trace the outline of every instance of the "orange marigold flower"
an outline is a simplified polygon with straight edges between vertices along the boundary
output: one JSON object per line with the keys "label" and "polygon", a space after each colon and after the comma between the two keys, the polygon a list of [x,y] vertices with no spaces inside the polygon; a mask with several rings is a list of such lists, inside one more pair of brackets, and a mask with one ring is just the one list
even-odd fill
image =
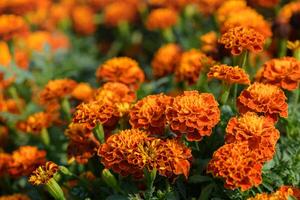
{"label": "orange marigold flower", "polygon": [[94,136],[93,132],[88,128],[87,124],[77,124],[71,123],[65,133],[68,138],[70,139],[70,144],[69,142],[67,153],[68,151],[68,155],[69,159],[74,157],[77,162],[83,164],[87,163],[90,158],[95,155],[99,146],[100,145],[98,141]]}
{"label": "orange marigold flower", "polygon": [[217,19],[220,24],[224,24],[222,23],[232,14],[237,12],[241,10],[247,9],[247,2],[244,0],[226,0],[228,1],[224,1],[224,2],[219,8],[216,13],[216,15]]}
{"label": "orange marigold flower", "polygon": [[133,103],[136,99],[136,95],[134,91],[132,90],[126,85],[122,83],[116,82],[109,82],[107,83],[106,83],[100,88],[96,91],[94,95],[94,99],[97,100],[108,102],[117,103]]}
{"label": "orange marigold flower", "polygon": [[228,30],[227,32],[223,34],[219,42],[224,45],[226,49],[230,49],[232,54],[234,55],[238,55],[242,53],[244,51],[248,50],[255,53],[259,52],[263,50],[263,46],[265,41],[264,36],[257,32],[253,29],[251,29],[239,26]]}
{"label": "orange marigold flower", "polygon": [[6,13],[14,14],[19,15],[23,15],[29,12],[35,10],[37,6],[37,2],[34,0],[2,0],[0,3],[0,11],[2,11]]}
{"label": "orange marigold flower", "polygon": [[103,13],[104,11],[104,23],[108,26],[115,27],[122,22],[134,22],[136,19],[138,14],[135,6],[132,5],[122,1],[117,1],[115,2],[110,4],[106,6],[105,7]]}
{"label": "orange marigold flower", "polygon": [[43,90],[41,91],[40,96],[40,100],[41,104],[46,105],[54,101],[56,101],[66,96],[71,95],[71,94],[76,86],[77,86],[77,84],[74,80],[68,79],[56,79],[58,80],[53,80],[49,81]]}
{"label": "orange marigold flower", "polygon": [[291,196],[290,192],[291,194],[290,190],[291,190],[293,191],[292,196],[296,198],[298,200],[300,199],[300,189],[298,188],[296,188],[292,186],[282,186],[277,190],[280,191],[282,193],[289,193]]}
{"label": "orange marigold flower", "polygon": [[130,58],[126,57],[118,57],[110,59],[103,64],[97,69],[96,75],[99,81],[100,80],[106,82],[118,82],[123,83],[126,85],[135,89],[137,89],[142,82],[144,82],[145,77],[143,72],[136,61]]}
{"label": "orange marigold flower", "polygon": [[213,156],[208,165],[207,171],[217,177],[224,179],[225,183],[225,188],[231,189],[235,189],[239,188],[243,191],[247,190],[254,186],[257,186],[262,183],[262,176],[261,178],[262,170],[262,163],[257,161],[258,156],[256,152],[250,150],[248,144],[244,142],[233,144],[226,144],[214,152]]}
{"label": "orange marigold flower", "polygon": [[231,118],[227,125],[226,132],[226,137],[225,139],[226,143],[234,143],[247,141],[250,150],[258,152],[258,155],[260,155],[262,161],[267,161],[272,159],[275,152],[275,147],[278,140],[280,136],[279,131],[275,128],[274,123],[270,120],[262,116],[258,116],[256,113],[248,112],[240,117],[235,117]]}
{"label": "orange marigold flower", "polygon": [[21,146],[19,149],[15,150],[12,154],[12,159],[10,163],[9,162],[8,170],[9,174],[14,177],[26,176],[28,175],[35,169],[46,162],[46,151],[42,150],[38,150],[38,148],[33,146]]}
{"label": "orange marigold flower", "polygon": [[149,130],[150,133],[155,134],[160,134],[164,133],[164,131],[166,123],[166,114],[165,116],[166,107],[171,104],[172,98],[168,96],[161,94],[157,94],[159,95],[150,95],[138,101],[131,109],[129,113],[130,118],[129,122],[133,128],[141,128],[147,130]]}
{"label": "orange marigold flower", "polygon": [[162,77],[167,75],[173,73],[178,62],[180,58],[181,54],[181,48],[176,44],[170,43],[159,48],[157,52],[156,52],[152,61],[151,64],[154,76],[157,77]]}
{"label": "orange marigold flower", "polygon": [[238,108],[240,113],[245,113],[251,111],[264,115],[271,118],[275,121],[277,121],[278,116],[287,118],[288,114],[288,105],[286,102],[286,97],[283,91],[279,88],[277,86],[259,83],[255,82],[254,84],[250,85],[247,89],[243,90],[238,98],[237,103]]}
{"label": "orange marigold flower", "polygon": [[74,7],[72,11],[72,17],[73,25],[75,29],[76,32],[83,35],[89,35],[93,34],[96,30],[96,25],[94,21],[94,15],[95,15],[93,11],[89,6],[80,5],[75,7]]}
{"label": "orange marigold flower", "polygon": [[40,166],[32,172],[30,178],[29,176],[28,182],[33,185],[40,185],[48,183],[50,179],[54,177],[54,176],[57,172],[59,169],[58,165],[50,161],[49,161],[42,165]]}
{"label": "orange marigold flower", "polygon": [[30,200],[30,199],[27,195],[23,194],[15,194],[11,195],[8,195],[0,196],[0,200]]}
{"label": "orange marigold flower", "polygon": [[146,25],[146,26],[148,30],[163,29],[169,28],[173,26],[177,23],[178,19],[178,14],[175,10],[168,8],[157,8],[159,9],[152,10],[148,16],[147,18]]}
{"label": "orange marigold flower", "polygon": [[294,14],[300,12],[300,2],[298,1],[294,1],[296,2],[291,2],[283,6],[280,11],[277,17],[278,21],[281,23],[288,24],[290,21],[293,15]]}
{"label": "orange marigold flower", "polygon": [[263,69],[260,73],[259,81],[264,83],[268,83],[274,85],[276,85],[284,89],[291,90],[289,91],[297,89],[300,79],[300,62],[296,59],[292,57],[285,57],[283,58],[273,59],[269,61],[268,61],[263,65]]}
{"label": "orange marigold flower", "polygon": [[82,103],[78,106],[77,107],[75,112],[73,116],[73,122],[76,123],[87,123],[89,129],[93,129],[97,124],[101,124],[104,126],[112,127],[116,124],[120,116],[120,114],[118,111],[116,106],[112,103],[101,101],[93,101],[86,103]]}
{"label": "orange marigold flower", "polygon": [[211,66],[210,70],[207,75],[208,77],[208,78],[212,79],[213,78],[221,80],[228,84],[244,84],[249,85],[250,83],[249,75],[244,70],[237,66],[234,67],[225,65],[216,65],[212,67]]}
{"label": "orange marigold flower", "polygon": [[7,43],[3,41],[0,41],[0,53],[1,51],[0,58],[0,65],[4,66],[8,66],[10,63],[12,59],[12,57],[10,53],[9,48]]}
{"label": "orange marigold flower", "polygon": [[199,37],[201,44],[201,50],[206,53],[213,53],[217,52],[217,46],[218,40],[216,32],[212,31],[210,32],[209,32]]}
{"label": "orange marigold flower", "polygon": [[207,70],[213,63],[214,61],[209,57],[204,54],[198,50],[194,49],[192,49],[188,51],[183,53],[182,55],[179,63],[175,70],[175,74],[177,82],[178,81],[186,81],[190,84],[193,84],[197,82],[200,73]]}
{"label": "orange marigold flower", "polygon": [[262,7],[270,8],[276,6],[279,2],[279,0],[251,0],[252,3]]}
{"label": "orange marigold flower", "polygon": [[194,2],[194,0],[149,0],[148,3],[150,6],[157,7],[165,7],[172,8],[178,10],[182,9],[183,8],[187,5]]}
{"label": "orange marigold flower", "polygon": [[86,102],[92,99],[94,90],[90,85],[91,84],[85,83],[79,83],[74,89],[71,94],[72,97],[78,100]]}
{"label": "orange marigold flower", "polygon": [[206,15],[210,15],[214,13],[223,3],[226,0],[198,0],[197,3],[199,9],[202,14]]}
{"label": "orange marigold flower", "polygon": [[[0,39],[7,40],[9,40],[13,38],[14,37],[23,35],[29,32],[28,27],[23,18],[19,16],[11,15],[0,15]],[[13,27],[12,25],[13,23]]]}
{"label": "orange marigold flower", "polygon": [[290,196],[293,196],[293,190],[289,188],[290,189],[284,190],[279,189],[279,190],[273,193],[269,194],[266,193],[258,194],[254,197],[249,198],[246,200],[288,200]]}
{"label": "orange marigold flower", "polygon": [[179,134],[179,136],[182,134],[186,134],[188,141],[200,141],[204,136],[208,136],[212,133],[212,128],[219,122],[220,118],[220,111],[218,107],[218,104],[213,95],[208,93],[203,93],[199,94],[198,91],[185,91],[182,95],[175,97],[172,104],[167,107],[166,113],[166,117],[172,131]]}
{"label": "orange marigold flower", "polygon": [[6,153],[2,153],[1,151],[0,156],[0,177],[1,177],[7,173],[8,166],[12,158],[10,157],[12,156]]}

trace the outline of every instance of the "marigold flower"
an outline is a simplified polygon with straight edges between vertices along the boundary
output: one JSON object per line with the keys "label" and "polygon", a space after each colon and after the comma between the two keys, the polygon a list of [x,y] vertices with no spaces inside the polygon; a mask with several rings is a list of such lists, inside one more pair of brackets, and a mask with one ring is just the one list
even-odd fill
{"label": "marigold flower", "polygon": [[115,2],[110,4],[106,6],[105,7],[103,13],[104,11],[104,23],[108,26],[115,27],[122,22],[134,22],[136,19],[138,14],[136,9],[137,8],[132,5],[122,1],[117,1]]}
{"label": "marigold flower", "polygon": [[94,90],[90,85],[91,84],[85,83],[79,83],[74,89],[71,94],[72,97],[78,100],[86,102],[92,99]]}
{"label": "marigold flower", "polygon": [[59,170],[58,165],[50,161],[49,161],[42,165],[40,166],[31,173],[31,175],[28,180],[30,184],[35,185],[39,185],[46,184],[50,179],[54,177],[54,176],[57,172]]}
{"label": "marigold flower", "polygon": [[288,115],[288,105],[286,102],[286,97],[284,93],[281,89],[276,86],[265,84],[255,82],[254,84],[250,85],[247,89],[243,90],[238,98],[237,103],[238,108],[240,113],[245,113],[249,111],[255,112],[266,116],[271,118],[275,121],[277,121],[278,116],[286,118]]}
{"label": "marigold flower", "polygon": [[201,51],[205,52],[206,53],[213,53],[217,52],[217,45],[218,41],[216,32],[212,31],[210,32],[209,32],[203,35],[199,38],[201,42]]}
{"label": "marigold flower", "polygon": [[284,190],[279,189],[279,190],[273,193],[269,194],[266,193],[258,194],[254,197],[249,198],[246,200],[288,200],[289,198],[289,196],[293,196],[293,191],[292,189]]}
{"label": "marigold flower", "polygon": [[239,188],[243,191],[247,190],[254,186],[257,186],[262,183],[262,176],[261,178],[262,170],[262,163],[257,161],[258,156],[256,152],[250,150],[248,144],[244,142],[233,144],[226,144],[214,152],[213,156],[208,165],[207,171],[217,177],[224,179],[225,183],[225,188],[231,189],[235,189]]}
{"label": "marigold flower", "polygon": [[164,131],[166,123],[166,117],[165,115],[166,107],[171,104],[172,98],[168,96],[161,94],[157,94],[159,95],[150,95],[138,101],[131,109],[129,113],[130,118],[129,122],[133,128],[141,128],[147,130],[149,130],[150,133],[155,134],[162,134]]}
{"label": "marigold flower", "polygon": [[70,158],[74,157],[77,162],[83,164],[87,163],[90,158],[95,155],[100,144],[99,144],[98,140],[94,137],[93,133],[88,127],[86,124],[77,124],[71,123],[65,133],[68,138],[70,139],[70,144],[69,142],[67,153],[68,151],[68,157]]}
{"label": "marigold flower", "polygon": [[169,28],[173,26],[177,23],[178,19],[178,14],[175,10],[168,8],[157,8],[159,9],[152,10],[148,16],[147,18],[146,25],[147,29],[150,30],[161,29],[165,29]]}
{"label": "marigold flower", "polygon": [[75,112],[73,116],[73,123],[87,123],[89,129],[93,129],[97,124],[101,124],[104,126],[110,126],[108,127],[114,126],[117,122],[120,116],[120,114],[114,104],[102,101],[93,101],[86,103],[82,103],[78,106],[77,107]]}
{"label": "marigold flower", "polygon": [[12,156],[6,153],[2,153],[1,151],[0,156],[0,177],[1,177],[7,173],[8,166],[10,161],[11,161],[12,158],[10,157]]}
{"label": "marigold flower", "polygon": [[0,2],[0,11],[2,11],[6,13],[14,14],[19,15],[23,15],[29,12],[35,10],[37,6],[37,2],[34,0],[5,0]]}
{"label": "marigold flower", "polygon": [[10,53],[9,48],[6,42],[2,41],[0,41],[0,53],[1,51],[0,58],[0,65],[4,66],[8,66],[10,63],[12,59],[12,57]]}
{"label": "marigold flower", "polygon": [[212,67],[211,66],[210,70],[207,75],[209,79],[212,79],[213,78],[221,80],[228,84],[244,84],[249,85],[250,83],[249,75],[244,70],[237,66],[234,67],[225,65],[216,65]]}
{"label": "marigold flower", "polygon": [[30,199],[27,195],[23,194],[15,194],[11,195],[8,195],[0,196],[0,200],[30,200]]}
{"label": "marigold flower", "polygon": [[186,134],[188,141],[200,141],[204,136],[208,136],[212,133],[212,128],[219,122],[220,118],[220,111],[218,107],[218,104],[213,95],[208,93],[203,93],[199,94],[198,91],[185,91],[182,95],[175,97],[172,104],[169,106],[167,106],[166,115],[167,121],[170,125],[171,130],[180,135]]}
{"label": "marigold flower", "polygon": [[21,146],[19,149],[15,150],[12,154],[12,159],[10,163],[9,162],[8,170],[9,174],[14,177],[26,176],[28,175],[35,169],[46,162],[46,151],[42,150],[38,150],[38,148],[33,146]]}
{"label": "marigold flower", "polygon": [[175,74],[177,82],[178,81],[186,81],[190,84],[193,84],[197,82],[200,73],[207,70],[213,63],[214,61],[209,57],[204,54],[198,50],[194,49],[188,51],[183,53],[180,60],[178,65],[175,70]]}
{"label": "marigold flower", "polygon": [[96,75],[99,81],[100,80],[106,82],[118,82],[123,83],[126,85],[135,89],[137,89],[142,82],[144,81],[145,77],[143,72],[136,61],[130,58],[126,57],[118,57],[110,59],[103,64],[97,69]]}
{"label": "marigold flower", "polygon": [[151,64],[154,76],[157,77],[162,77],[167,75],[173,73],[178,62],[180,58],[181,54],[181,48],[176,44],[170,43],[159,48],[157,52],[156,52],[152,61]]}
{"label": "marigold flower", "polygon": [[[300,189],[298,188],[296,188],[292,186],[282,186],[277,190],[281,192],[281,193],[285,193],[293,196],[294,197],[297,199],[300,199]],[[292,194],[291,194],[291,190],[292,190]]]}
{"label": "marigold flower", "polygon": [[275,147],[278,140],[280,136],[279,131],[275,127],[272,121],[262,116],[258,116],[257,114],[251,112],[247,112],[247,113],[239,117],[235,117],[231,118],[227,125],[226,132],[226,137],[225,139],[226,143],[234,143],[247,141],[250,150],[258,152],[258,155],[260,155],[262,161],[267,161],[272,159],[275,152]]}
{"label": "marigold flower", "polygon": [[219,23],[222,24],[223,24],[226,19],[232,14],[237,12],[241,10],[247,9],[247,2],[244,0],[226,0],[228,1],[224,1],[224,2],[218,9],[216,13],[216,17],[217,17]]}
{"label": "marigold flower", "polygon": [[296,2],[291,2],[283,6],[280,11],[277,17],[278,21],[281,23],[288,24],[290,21],[294,13],[296,13],[300,12],[300,2],[298,1],[294,1]]}
{"label": "marigold flower", "polygon": [[263,50],[263,46],[265,41],[264,36],[252,29],[251,29],[239,26],[228,30],[227,32],[223,34],[219,42],[224,45],[226,49],[230,49],[233,55],[237,55],[241,54],[244,50],[248,50],[255,53],[259,52]]}
{"label": "marigold flower", "polygon": [[285,58],[273,59],[269,61],[268,61],[263,65],[263,69],[260,73],[259,81],[264,83],[268,83],[274,85],[276,85],[284,89],[291,90],[289,91],[297,89],[300,79],[300,62],[296,59],[292,57],[283,57]]}
{"label": "marigold flower", "polygon": [[93,34],[96,30],[96,25],[94,21],[94,13],[92,9],[88,6],[81,5],[74,7],[72,11],[72,17],[73,25],[75,29],[76,32],[83,35],[89,35]]}
{"label": "marigold flower", "polygon": [[[27,33],[28,31],[28,27],[23,18],[19,16],[11,15],[0,15],[0,39],[7,40],[9,40],[13,38],[14,37],[23,35]],[[13,27],[12,25],[13,23]]]}
{"label": "marigold flower", "polygon": [[198,0],[197,3],[199,9],[202,14],[206,15],[210,15],[214,13],[223,3],[226,0]]}
{"label": "marigold flower", "polygon": [[251,0],[252,3],[259,6],[269,8],[276,6],[279,2],[279,0]]}
{"label": "marigold flower", "polygon": [[182,9],[183,8],[187,5],[194,2],[194,0],[149,0],[148,3],[150,6],[157,7],[165,7],[172,8],[178,10]]}

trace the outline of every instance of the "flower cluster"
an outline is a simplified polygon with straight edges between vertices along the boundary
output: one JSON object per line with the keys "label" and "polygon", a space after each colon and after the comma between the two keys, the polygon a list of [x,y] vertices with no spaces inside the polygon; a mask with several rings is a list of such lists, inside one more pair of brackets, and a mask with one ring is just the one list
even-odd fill
{"label": "flower cluster", "polygon": [[146,24],[147,29],[151,30],[160,29],[164,29],[169,28],[173,26],[177,23],[178,19],[178,15],[176,11],[172,9],[168,8],[160,8],[158,9],[152,10],[147,19]]}

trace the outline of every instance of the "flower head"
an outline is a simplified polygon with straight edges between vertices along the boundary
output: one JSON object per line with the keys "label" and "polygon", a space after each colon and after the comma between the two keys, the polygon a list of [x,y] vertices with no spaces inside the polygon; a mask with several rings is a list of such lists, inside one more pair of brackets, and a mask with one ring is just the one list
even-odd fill
{"label": "flower head", "polygon": [[223,34],[219,42],[224,45],[226,49],[230,49],[232,54],[234,55],[238,55],[242,53],[243,51],[248,50],[251,52],[259,52],[263,50],[264,40],[265,42],[264,36],[257,32],[253,29],[251,29],[239,26],[228,30],[227,32]]}
{"label": "flower head", "polygon": [[94,20],[94,11],[88,6],[83,5],[79,5],[75,7],[74,7],[72,11],[72,21],[76,32],[83,35],[89,35],[93,34],[96,30],[96,26]]}
{"label": "flower head", "polygon": [[178,65],[175,70],[175,74],[177,82],[178,81],[186,81],[190,84],[193,84],[197,82],[200,73],[207,70],[213,63],[213,60],[198,50],[194,49],[188,51],[183,53],[180,60]]}
{"label": "flower head", "polygon": [[216,177],[224,179],[225,183],[225,187],[229,189],[235,189],[239,188],[243,191],[247,190],[254,186],[258,186],[263,181],[261,176],[262,172],[262,163],[257,161],[258,156],[256,152],[250,150],[248,144],[244,142],[241,142],[236,144],[226,144],[213,153],[213,157],[210,161],[208,165],[207,171],[211,173]]}
{"label": "flower head", "polygon": [[238,108],[240,113],[245,113],[250,111],[265,115],[267,117],[271,117],[275,121],[277,121],[278,116],[287,118],[288,114],[288,105],[286,102],[286,97],[284,93],[281,89],[276,86],[265,84],[255,82],[254,84],[250,85],[247,89],[243,90],[238,98],[237,103]]}
{"label": "flower head", "polygon": [[181,54],[181,48],[176,44],[170,43],[159,48],[157,52],[155,54],[153,59],[151,63],[153,71],[154,76],[157,77],[162,77],[169,74],[173,73],[178,62],[180,58]]}
{"label": "flower head", "polygon": [[225,65],[216,65],[212,67],[211,66],[210,70],[207,75],[209,77],[207,78],[213,79],[213,78],[221,80],[228,84],[246,84],[246,85],[250,84],[250,81],[249,76],[244,70],[237,66],[234,67]]}
{"label": "flower head", "polygon": [[[23,35],[27,33],[28,33],[28,27],[23,18],[19,16],[11,15],[1,15],[0,18],[0,39],[7,40],[9,40],[13,38],[14,37]],[[12,25],[13,23],[13,27]]]}
{"label": "flower head", "polygon": [[213,53],[217,52],[217,42],[218,44],[217,36],[216,32],[212,31],[210,32],[209,32],[203,35],[199,38],[201,43],[201,50],[206,53]]}
{"label": "flower head", "polygon": [[300,12],[300,2],[298,1],[294,1],[296,2],[291,2],[283,6],[280,11],[277,18],[278,18],[279,22],[282,23],[287,24],[289,23],[291,19],[294,14]]}
{"label": "flower head", "polygon": [[260,82],[267,83],[274,85],[276,85],[284,89],[291,90],[289,91],[297,89],[298,85],[300,81],[300,63],[299,61],[292,57],[285,57],[283,58],[273,59],[269,61],[268,61],[263,65],[263,69],[261,72],[259,80]]}
{"label": "flower head", "polygon": [[151,30],[160,29],[164,29],[169,28],[173,26],[177,23],[178,19],[178,14],[175,10],[168,8],[157,8],[159,9],[152,10],[150,13],[147,18],[146,25],[147,29]]}
{"label": "flower head", "polygon": [[256,196],[246,199],[249,200],[288,200],[290,196],[293,196],[293,190],[291,188],[283,189],[280,188],[279,190],[270,194],[265,193],[259,194],[257,194]]}
{"label": "flower head", "polygon": [[210,135],[214,126],[219,122],[220,118],[220,111],[218,107],[218,104],[213,95],[208,93],[203,93],[199,94],[198,91],[185,91],[182,95],[175,97],[172,104],[167,107],[166,114],[167,121],[170,125],[171,130],[180,135],[186,134],[188,141],[198,141],[202,139],[202,137]]}
{"label": "flower head", "polygon": [[76,99],[81,101],[86,102],[92,99],[93,94],[94,90],[88,83],[79,83],[74,89],[71,94],[72,97]]}
{"label": "flower head", "polygon": [[39,185],[48,183],[51,178],[53,178],[53,177],[57,172],[59,170],[58,165],[50,161],[49,161],[45,163],[46,164],[40,166],[35,170],[31,173],[31,175],[28,180],[32,185]]}
{"label": "flower head", "polygon": [[14,177],[26,176],[28,175],[35,169],[40,165],[44,164],[46,161],[46,151],[42,150],[38,150],[38,148],[33,146],[21,146],[19,149],[15,150],[12,154],[12,159],[10,163],[9,162],[8,170],[9,174]]}
{"label": "flower head", "polygon": [[224,2],[218,9],[216,13],[216,15],[217,19],[220,24],[223,24],[226,19],[232,14],[248,8],[247,6],[247,2],[244,0],[226,0],[228,1],[224,1]]}
{"label": "flower head", "polygon": [[198,0],[197,2],[199,10],[201,10],[199,11],[205,15],[209,15],[212,14],[223,4],[225,0]]}
{"label": "flower head", "polygon": [[96,73],[97,79],[106,82],[119,82],[129,86],[130,87],[137,89],[142,82],[143,82],[145,78],[143,72],[136,61],[130,58],[126,57],[117,57],[111,59],[107,61],[99,67]]}
{"label": "flower head", "polygon": [[151,133],[155,134],[159,134],[163,133],[165,128],[166,122],[166,114],[165,116],[166,107],[171,104],[172,98],[168,96],[161,94],[157,94],[159,95],[150,95],[142,99],[135,104],[130,110],[129,114],[130,118],[129,122],[133,128],[141,128],[147,130]]}

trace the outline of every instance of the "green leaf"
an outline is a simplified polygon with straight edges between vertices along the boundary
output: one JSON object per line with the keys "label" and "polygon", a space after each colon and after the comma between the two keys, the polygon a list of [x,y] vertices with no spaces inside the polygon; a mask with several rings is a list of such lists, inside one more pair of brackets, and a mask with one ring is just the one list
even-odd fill
{"label": "green leaf", "polygon": [[211,184],[210,184],[205,187],[204,188],[201,192],[201,194],[199,198],[197,199],[200,200],[209,200],[209,198],[215,186],[212,182]]}

